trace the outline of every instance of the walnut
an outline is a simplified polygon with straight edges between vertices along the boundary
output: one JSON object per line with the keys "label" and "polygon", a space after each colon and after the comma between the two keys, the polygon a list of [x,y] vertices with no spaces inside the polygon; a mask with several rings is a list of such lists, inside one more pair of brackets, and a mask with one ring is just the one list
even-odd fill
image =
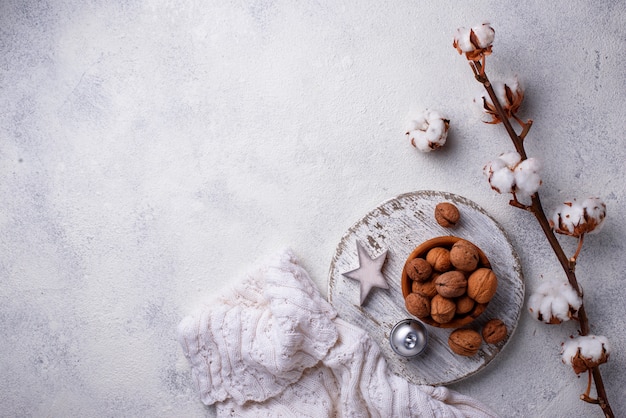
{"label": "walnut", "polygon": [[448,344],[452,351],[459,355],[468,357],[476,354],[481,346],[482,339],[479,333],[471,329],[457,329],[451,333],[448,340]]}
{"label": "walnut", "polygon": [[414,258],[406,263],[405,268],[407,274],[411,279],[415,281],[422,282],[426,281],[430,278],[432,271],[432,267],[425,259],[421,258]]}
{"label": "walnut", "polygon": [[429,250],[426,256],[426,259],[431,265],[434,270],[440,272],[444,272],[449,270],[451,266],[450,261],[450,253],[448,249],[441,247],[436,247]]}
{"label": "walnut", "polygon": [[451,249],[449,254],[450,258],[450,263],[459,270],[470,272],[477,268],[479,261],[479,252],[476,246],[469,241],[461,239],[454,244]]}
{"label": "walnut", "polygon": [[435,283],[437,292],[441,295],[447,298],[452,298],[460,296],[466,292],[467,284],[467,280],[465,276],[462,272],[453,270],[443,273],[436,278]]}
{"label": "walnut", "polygon": [[467,291],[467,295],[479,303],[486,303],[490,301],[495,294],[497,289],[497,280],[496,276],[491,269],[485,268],[479,268],[470,275],[468,279]]}
{"label": "walnut", "polygon": [[507,328],[505,324],[499,319],[490,319],[484,326],[482,330],[482,334],[483,338],[487,343],[492,344],[496,344],[504,340],[507,336]]}
{"label": "walnut", "polygon": [[468,296],[466,295],[461,296],[456,302],[456,313],[459,314],[465,314],[469,313],[473,309],[475,305],[475,301]]}
{"label": "walnut", "polygon": [[443,324],[450,322],[453,318],[455,314],[456,310],[456,304],[452,300],[436,294],[431,301],[431,310],[430,315],[434,321],[438,323]]}
{"label": "walnut", "polygon": [[444,227],[448,228],[456,226],[457,222],[459,221],[460,215],[458,208],[455,205],[448,202],[443,202],[436,205],[435,210],[435,218],[438,224]]}
{"label": "walnut", "polygon": [[425,296],[430,299],[435,296],[437,292],[434,279],[429,281],[423,282],[412,281],[412,292],[421,294]]}
{"label": "walnut", "polygon": [[405,300],[405,304],[407,309],[409,313],[418,317],[425,317],[430,315],[431,308],[431,304],[430,299],[423,295],[416,293],[410,293]]}

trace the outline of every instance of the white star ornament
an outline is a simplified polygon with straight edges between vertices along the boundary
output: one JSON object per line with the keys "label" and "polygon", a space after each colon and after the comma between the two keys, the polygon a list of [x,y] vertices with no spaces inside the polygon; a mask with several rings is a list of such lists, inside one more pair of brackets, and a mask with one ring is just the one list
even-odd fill
{"label": "white star ornament", "polygon": [[371,258],[368,253],[359,241],[356,241],[359,263],[359,268],[343,273],[342,274],[346,277],[360,282],[360,305],[362,305],[372,288],[376,287],[388,290],[389,286],[381,271],[382,268],[387,256],[388,250],[385,250],[382,254],[375,258]]}

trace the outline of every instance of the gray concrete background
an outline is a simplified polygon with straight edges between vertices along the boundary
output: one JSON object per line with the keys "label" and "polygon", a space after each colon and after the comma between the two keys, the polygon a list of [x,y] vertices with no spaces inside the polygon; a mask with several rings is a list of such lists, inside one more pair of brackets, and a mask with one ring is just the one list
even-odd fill
{"label": "gray concrete background", "polygon": [[[547,210],[572,197],[601,196],[609,207],[604,231],[587,239],[577,267],[594,333],[606,335],[614,346],[610,363],[602,368],[611,402],[618,416],[626,411],[624,280],[624,179],[625,6],[621,1],[421,2],[159,1],[4,1],[0,5],[0,304],[0,416],[16,416],[213,416],[213,409],[204,407],[192,389],[187,365],[175,337],[176,323],[202,300],[223,289],[255,260],[284,246],[292,246],[325,295],[330,261],[343,233],[373,207],[395,195],[424,188],[462,194],[482,206],[505,228],[521,258],[529,295],[542,278],[563,275],[537,224],[529,215],[507,205],[507,197],[493,193],[481,174],[483,163],[512,148],[501,126],[483,125],[470,101],[480,90],[465,61],[451,46],[455,28],[489,21],[497,29],[493,55],[486,66],[492,79],[517,74],[527,90],[521,116],[536,120],[527,140],[528,153],[544,161],[542,197]],[[510,344],[484,371],[452,387],[481,400],[506,417],[602,416],[600,409],[577,400],[587,381],[559,362],[560,343],[575,331],[574,324],[546,327],[524,313]],[[413,107],[431,107],[445,112],[452,122],[446,149],[427,155],[415,153],[402,133],[405,114]],[[575,241],[562,240],[567,251],[574,253]]]}

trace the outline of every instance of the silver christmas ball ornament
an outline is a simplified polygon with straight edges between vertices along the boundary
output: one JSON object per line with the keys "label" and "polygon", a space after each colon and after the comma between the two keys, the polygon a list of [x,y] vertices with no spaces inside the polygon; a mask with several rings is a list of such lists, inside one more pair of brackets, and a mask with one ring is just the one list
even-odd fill
{"label": "silver christmas ball ornament", "polygon": [[406,319],[397,323],[392,329],[390,335],[390,343],[393,350],[398,354],[404,357],[413,357],[422,353],[427,345],[428,336],[426,326],[421,322],[414,319]]}

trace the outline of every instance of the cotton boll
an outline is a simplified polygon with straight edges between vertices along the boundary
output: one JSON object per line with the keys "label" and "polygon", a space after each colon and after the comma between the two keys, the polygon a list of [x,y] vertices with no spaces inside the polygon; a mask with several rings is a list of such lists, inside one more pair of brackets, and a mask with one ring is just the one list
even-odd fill
{"label": "cotton boll", "polygon": [[440,112],[435,111],[425,110],[425,111],[413,113],[409,115],[409,119],[406,125],[408,130],[406,132],[412,145],[422,152],[429,152],[437,149],[445,145],[447,138],[447,134],[449,126],[449,120],[444,117]]}
{"label": "cotton boll", "polygon": [[453,45],[460,54],[465,54],[468,60],[472,60],[476,61],[491,53],[492,45],[495,35],[495,30],[487,23],[482,23],[484,24],[469,29],[462,27],[457,29],[454,36]]}
{"label": "cotton boll", "polygon": [[589,335],[572,338],[564,343],[562,349],[562,361],[566,364],[571,365],[576,373],[579,374],[606,362],[610,354],[610,346],[607,338],[603,336]]}
{"label": "cotton boll", "polygon": [[549,280],[541,284],[529,299],[528,304],[529,310],[535,319],[550,324],[557,324],[571,319],[582,305],[582,300],[575,290],[566,282],[558,280]]}
{"label": "cotton boll", "polygon": [[606,214],[606,206],[602,200],[598,198],[589,198],[581,203],[574,199],[570,202],[566,202],[556,208],[550,220],[550,224],[556,233],[578,237],[586,233],[597,232],[602,228]]}
{"label": "cotton boll", "polygon": [[555,232],[568,235],[576,235],[576,229],[584,219],[584,209],[574,199],[570,202],[566,202],[559,206],[554,212],[550,222]]}
{"label": "cotton boll", "polygon": [[495,160],[487,164],[483,169],[484,174],[487,176],[490,184],[493,189],[500,193],[514,193],[526,196],[531,196],[536,193],[541,183],[541,179],[539,175],[540,164],[538,160],[531,158],[522,161],[519,153],[513,151],[502,154]]}

